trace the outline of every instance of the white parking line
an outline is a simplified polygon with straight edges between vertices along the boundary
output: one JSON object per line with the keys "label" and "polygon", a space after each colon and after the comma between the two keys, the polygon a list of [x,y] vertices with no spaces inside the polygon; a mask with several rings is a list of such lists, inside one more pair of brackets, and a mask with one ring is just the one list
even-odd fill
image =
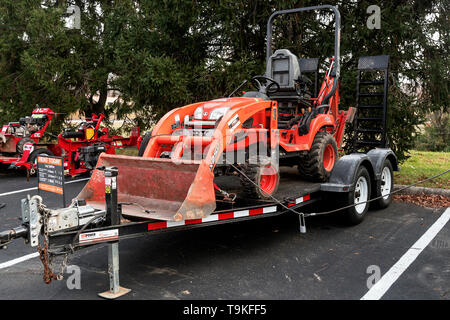
{"label": "white parking line", "polygon": [[422,236],[398,261],[395,265],[390,268],[386,274],[374,285],[370,289],[360,300],[380,300],[383,296],[401,275],[411,264],[428,245],[445,225],[450,219],[450,208],[447,208],[446,210],[437,220]]}
{"label": "white parking line", "polygon": [[27,260],[34,258],[39,256],[39,253],[37,252],[30,254],[14,259],[0,264],[0,269],[3,269],[14,265]]}
{"label": "white parking line", "polygon": [[[0,197],[23,192],[34,190],[37,190],[37,187],[32,187],[34,188],[30,188],[13,191],[0,194]],[[91,179],[89,178],[82,178],[84,179],[80,179],[69,181],[70,182],[65,182],[65,184],[69,184],[84,181]]]}

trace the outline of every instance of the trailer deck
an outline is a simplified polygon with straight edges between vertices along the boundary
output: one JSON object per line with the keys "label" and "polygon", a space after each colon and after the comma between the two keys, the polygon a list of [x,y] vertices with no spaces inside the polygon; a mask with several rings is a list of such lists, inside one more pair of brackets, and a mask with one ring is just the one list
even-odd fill
{"label": "trailer deck", "polygon": [[[304,180],[297,171],[297,167],[280,167],[280,181],[278,189],[274,196],[277,200],[284,201],[295,199],[305,195],[314,193],[319,191],[321,183]],[[240,189],[239,176],[220,176],[213,181],[221,188],[230,193],[233,192],[239,192]],[[237,197],[237,201],[236,206],[241,206],[250,200]],[[269,202],[266,200],[251,199],[252,204],[256,201],[263,202]]]}
{"label": "trailer deck", "polygon": [[[289,208],[294,210],[303,206],[312,204],[319,199],[320,183],[314,183],[301,180],[295,168],[280,168],[281,184],[275,198],[280,201],[256,201],[252,199],[237,198],[235,202],[231,203],[217,201],[217,210],[206,218],[176,221],[168,221],[151,218],[151,214],[144,213],[132,216],[122,215],[121,224],[85,230],[83,233],[78,230],[49,234],[49,248],[56,250],[64,248],[67,244],[71,244],[73,248],[124,239],[134,238],[146,234],[180,230],[241,221],[274,216],[287,212]],[[231,190],[237,190],[239,182],[239,177],[219,177],[217,182],[221,184],[221,188],[225,185]]]}

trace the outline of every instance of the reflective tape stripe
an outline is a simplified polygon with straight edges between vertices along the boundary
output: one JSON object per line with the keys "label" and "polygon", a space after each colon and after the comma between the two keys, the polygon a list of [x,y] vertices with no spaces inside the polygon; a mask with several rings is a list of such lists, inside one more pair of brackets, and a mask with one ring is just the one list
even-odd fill
{"label": "reflective tape stripe", "polygon": [[[306,195],[295,199],[294,201],[293,199],[293,202],[288,203],[288,207],[290,207],[300,203],[302,203],[306,201],[310,200],[310,195]],[[295,204],[294,202],[295,200]]]}
{"label": "reflective tape stripe", "polygon": [[269,207],[264,207],[253,209],[247,210],[243,210],[232,212],[221,213],[212,215],[202,219],[196,219],[177,221],[167,221],[153,222],[148,224],[148,230],[155,230],[188,225],[197,224],[205,222],[210,222],[244,217],[277,212],[277,206],[271,206]]}

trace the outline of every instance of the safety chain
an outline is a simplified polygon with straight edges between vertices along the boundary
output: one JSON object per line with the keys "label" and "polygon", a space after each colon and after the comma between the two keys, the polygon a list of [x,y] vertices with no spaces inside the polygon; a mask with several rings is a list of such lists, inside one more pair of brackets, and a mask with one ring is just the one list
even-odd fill
{"label": "safety chain", "polygon": [[50,284],[52,280],[62,280],[64,271],[67,265],[68,253],[67,251],[64,255],[64,258],[61,265],[61,269],[59,274],[54,274],[52,271],[52,258],[49,252],[48,247],[48,225],[49,215],[50,211],[43,205],[39,203],[39,210],[43,215],[43,223],[44,233],[43,231],[44,236],[43,249],[40,243],[38,244],[37,249],[40,255],[40,259],[42,263],[44,268],[44,272],[43,279],[46,284]]}
{"label": "safety chain", "polygon": [[220,192],[218,193],[221,193],[223,197],[223,201],[230,202],[234,202],[237,196],[235,193],[229,193],[224,190],[220,189],[217,185],[216,188],[216,190]]}

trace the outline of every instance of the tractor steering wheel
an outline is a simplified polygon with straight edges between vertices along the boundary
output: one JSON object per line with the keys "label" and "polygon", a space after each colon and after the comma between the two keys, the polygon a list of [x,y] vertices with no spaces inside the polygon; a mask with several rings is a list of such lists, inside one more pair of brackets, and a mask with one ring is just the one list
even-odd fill
{"label": "tractor steering wheel", "polygon": [[[256,88],[259,92],[267,94],[273,94],[279,91],[280,90],[280,86],[278,82],[277,82],[271,78],[264,76],[253,76],[251,80],[252,85]],[[264,80],[269,82],[269,86],[262,85],[259,79]]]}

